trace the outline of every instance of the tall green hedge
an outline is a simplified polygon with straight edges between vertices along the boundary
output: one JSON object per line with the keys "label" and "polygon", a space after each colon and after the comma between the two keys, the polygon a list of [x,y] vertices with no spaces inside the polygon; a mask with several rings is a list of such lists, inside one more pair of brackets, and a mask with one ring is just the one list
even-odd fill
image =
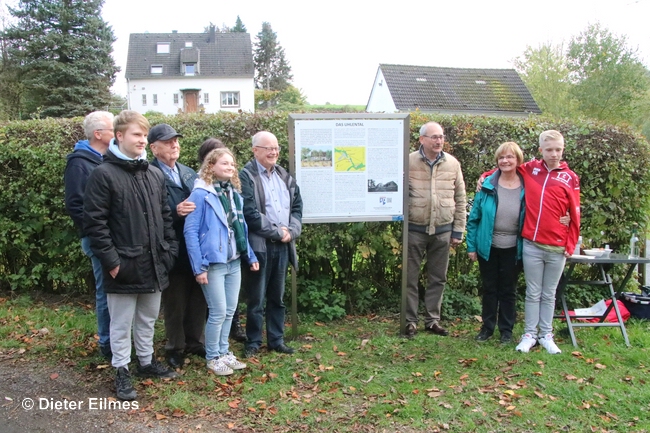
{"label": "tall green hedge", "polygon": [[[650,208],[650,148],[646,141],[630,130],[584,121],[554,121],[542,117],[516,118],[431,115],[417,112],[411,114],[411,148],[416,149],[419,127],[428,120],[437,120],[445,129],[449,150],[461,161],[470,199],[479,174],[494,166],[494,150],[503,141],[517,141],[528,159],[537,155],[539,133],[547,129],[557,129],[564,134],[566,142],[565,158],[582,179],[582,236],[592,246],[609,245],[617,251],[626,251],[631,228],[636,224],[644,234]],[[89,261],[83,256],[71,221],[64,211],[63,174],[66,155],[83,135],[80,118],[35,120],[9,123],[0,126],[0,288],[7,290],[83,291],[93,287]],[[298,244],[301,265],[298,300],[301,311],[313,314],[321,319],[332,319],[347,313],[365,313],[383,309],[396,311],[399,305],[401,273],[401,223],[367,223],[321,224],[306,225]],[[274,132],[282,145],[287,143],[287,113],[234,114],[222,113],[214,115],[149,116],[152,124],[167,122],[183,135],[180,162],[196,168],[197,149],[204,139],[213,136],[219,138],[234,151],[240,166],[251,158],[250,138],[255,132],[265,129]],[[452,253],[444,309],[447,316],[478,313],[479,278],[477,265],[469,261],[462,246]],[[573,301],[587,303],[601,297],[601,292],[585,289],[573,291]],[[288,167],[288,148],[283,146],[280,163]],[[619,279],[619,269],[613,268],[614,277]]]}

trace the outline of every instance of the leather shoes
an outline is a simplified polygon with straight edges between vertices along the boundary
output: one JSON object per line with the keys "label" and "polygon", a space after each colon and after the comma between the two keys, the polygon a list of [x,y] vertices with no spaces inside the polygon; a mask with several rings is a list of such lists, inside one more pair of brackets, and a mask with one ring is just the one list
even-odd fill
{"label": "leather shoes", "polygon": [[195,355],[205,359],[206,356],[206,352],[204,347],[203,346],[199,346],[191,349],[186,349],[185,353]]}
{"label": "leather shoes", "polygon": [[417,327],[415,323],[408,323],[405,330],[405,336],[408,338],[413,338],[417,333]]}
{"label": "leather shoes", "polygon": [[446,336],[450,333],[444,328],[442,327],[437,323],[435,323],[425,328],[427,332],[433,333],[433,334],[441,336]]}
{"label": "leather shoes", "polygon": [[295,350],[283,343],[278,346],[271,348],[271,350],[280,353],[288,354],[292,354],[296,351]]}
{"label": "leather shoes", "polygon": [[233,321],[233,325],[231,327],[230,333],[229,337],[238,342],[246,342],[247,340],[246,332],[239,322],[235,324]]}
{"label": "leather shoes", "polygon": [[166,353],[166,360],[169,366],[174,369],[180,368],[183,366],[184,362],[184,357],[182,352],[176,351],[171,351]]}
{"label": "leather shoes", "polygon": [[246,358],[251,358],[257,356],[258,352],[259,352],[259,348],[255,347],[247,347],[246,349],[245,347],[244,356]]}

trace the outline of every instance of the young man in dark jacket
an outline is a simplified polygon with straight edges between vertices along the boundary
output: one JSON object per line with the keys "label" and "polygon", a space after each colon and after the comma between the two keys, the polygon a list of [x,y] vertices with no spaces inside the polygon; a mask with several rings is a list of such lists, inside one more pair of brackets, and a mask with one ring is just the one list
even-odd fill
{"label": "young man in dark jacket", "polygon": [[167,200],[163,172],[149,165],[146,158],[147,135],[149,128],[148,120],[135,111],[123,111],[114,120],[115,139],[111,143],[102,164],[91,173],[86,188],[84,200],[84,228],[90,239],[91,249],[101,262],[111,321],[110,326],[112,356],[112,364],[116,369],[116,390],[118,399],[133,400],[138,396],[132,385],[128,365],[131,355],[131,334],[132,330],[138,361],[136,376],[172,378],[178,375],[155,359],[153,348],[154,326],[160,307],[161,293],[169,284],[168,275],[178,254],[178,244],[173,230],[171,213]]}
{"label": "young man in dark jacket", "polygon": [[195,204],[187,200],[198,177],[194,170],[177,162],[180,155],[180,146],[178,138],[183,136],[167,124],[158,124],[151,128],[148,135],[148,142],[155,157],[151,164],[161,170],[165,175],[165,183],[169,205],[172,214],[174,230],[179,243],[179,255],[175,265],[169,274],[170,286],[162,293],[162,304],[164,312],[165,333],[167,338],[166,348],[166,360],[172,368],[182,368],[185,353],[195,354],[205,358],[205,351],[203,337],[207,313],[207,304],[201,287],[196,281],[189,260],[184,238],[183,231],[187,215],[195,210]]}
{"label": "young man in dark jacket", "polygon": [[90,248],[90,241],[83,229],[83,202],[85,187],[91,172],[101,163],[110,143],[114,136],[113,129],[113,114],[105,111],[97,111],[89,114],[84,118],[83,127],[87,140],[80,140],[75,146],[73,152],[68,155],[64,177],[65,189],[65,206],[80,236],[82,250],[91,260],[95,280],[96,292],[96,311],[100,353],[110,361],[112,357],[110,345],[110,317],[107,304],[106,294],[103,287],[103,278],[101,264]]}

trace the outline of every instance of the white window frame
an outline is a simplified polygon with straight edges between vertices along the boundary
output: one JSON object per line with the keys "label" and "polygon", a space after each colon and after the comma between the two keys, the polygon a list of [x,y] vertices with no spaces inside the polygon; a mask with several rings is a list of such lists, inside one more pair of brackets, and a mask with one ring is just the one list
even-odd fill
{"label": "white window frame", "polygon": [[158,42],[157,45],[157,54],[170,54],[170,42]]}
{"label": "white window frame", "polygon": [[158,104],[158,96],[157,94],[153,94],[152,98],[152,102],[154,106],[157,106]]}
{"label": "white window frame", "polygon": [[147,96],[146,94],[142,94],[142,106],[146,106],[147,104]]}
{"label": "white window frame", "polygon": [[178,93],[174,93],[173,96],[173,103],[175,104],[179,104],[179,95]]}
{"label": "white window frame", "polygon": [[224,91],[220,93],[221,98],[220,99],[221,107],[230,108],[235,108],[240,107],[240,91]]}
{"label": "white window frame", "polygon": [[[194,76],[196,73],[197,64],[195,63],[185,63],[184,66],[184,75],[189,76]],[[190,66],[192,66],[193,70],[191,73],[188,73],[187,68]]]}
{"label": "white window frame", "polygon": [[209,104],[209,93],[203,93],[203,98],[204,104]]}
{"label": "white window frame", "polygon": [[150,70],[151,74],[155,74],[158,75],[163,73],[163,65],[159,65],[158,64],[154,65],[151,65],[151,66]]}

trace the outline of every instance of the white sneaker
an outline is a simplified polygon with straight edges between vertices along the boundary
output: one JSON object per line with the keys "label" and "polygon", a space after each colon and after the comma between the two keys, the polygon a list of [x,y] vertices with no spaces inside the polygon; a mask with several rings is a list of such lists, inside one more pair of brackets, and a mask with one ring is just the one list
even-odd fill
{"label": "white sneaker", "polygon": [[219,358],[225,365],[233,370],[240,370],[246,368],[246,364],[236,359],[236,358],[233,353],[234,352],[228,352],[227,354],[222,356]]}
{"label": "white sneaker", "polygon": [[553,333],[549,333],[544,336],[539,338],[538,340],[539,344],[545,348],[549,354],[557,354],[561,353],[561,351],[555,343],[553,339]]}
{"label": "white sneaker", "polygon": [[528,353],[532,347],[534,347],[537,342],[537,340],[529,333],[527,333],[522,336],[520,343],[516,346],[516,351],[519,351],[524,353]]}
{"label": "white sneaker", "polygon": [[222,358],[215,358],[207,361],[207,368],[211,371],[217,375],[224,376],[233,374],[233,370],[223,362]]}

